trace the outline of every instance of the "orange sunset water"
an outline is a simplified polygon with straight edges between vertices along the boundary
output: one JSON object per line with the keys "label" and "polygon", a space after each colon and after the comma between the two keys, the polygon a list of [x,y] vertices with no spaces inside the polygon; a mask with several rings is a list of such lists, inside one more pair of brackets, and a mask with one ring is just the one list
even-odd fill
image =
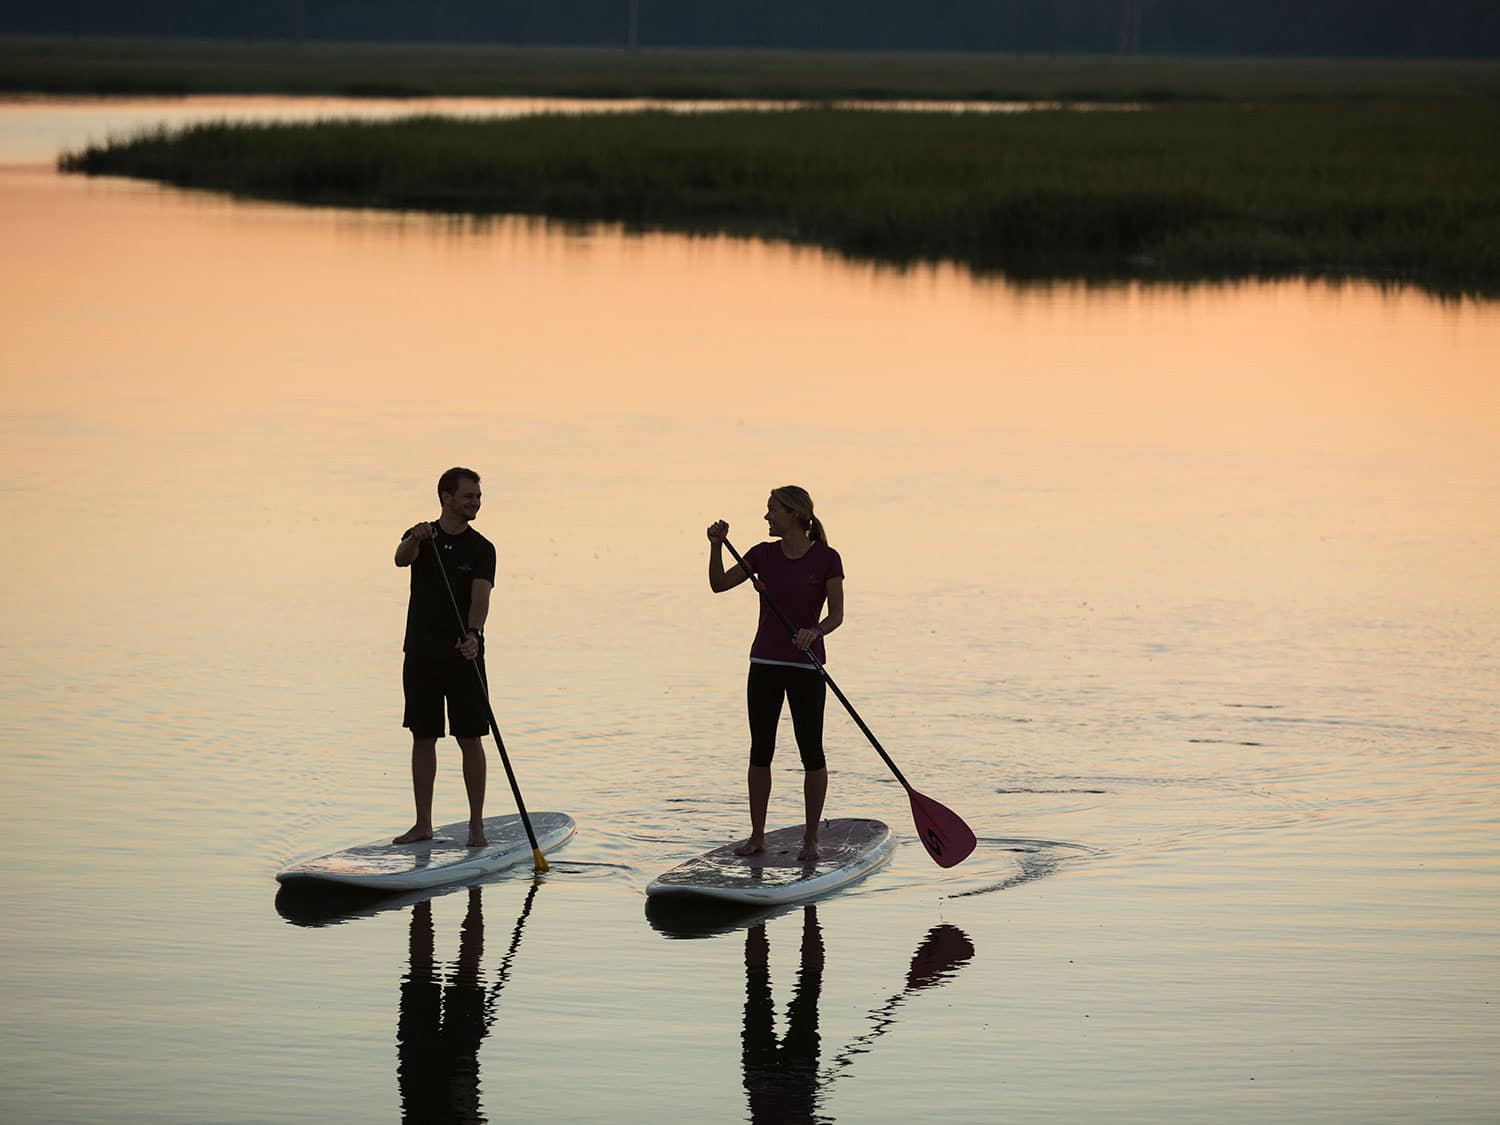
{"label": "orange sunset water", "polygon": [[[15,1121],[393,1120],[426,1106],[437,1066],[463,1072],[461,1118],[565,1121],[770,1120],[911,1121],[1487,1120],[1500,1111],[1495,994],[1500,586],[1500,309],[1363,285],[1017,286],[940,266],[899,273],[788,245],[253,204],[136,183],[59,176],[37,149],[79,143],[79,106],[0,106],[2,514],[13,536],[0,656],[7,817],[0,1115]],[[891,864],[830,900],[690,939],[655,926],[643,908],[647,881],[744,830],[744,679],[754,602],[707,591],[705,525],[722,517],[741,550],[762,538],[766,491],[787,482],[809,489],[846,568],[847,623],[829,642],[829,668],[914,785],[962,813],[981,841],[971,860],[943,872],[914,841],[904,794],[853,724],[829,701],[830,816],[878,816],[902,838]],[[457,463],[484,475],[480,528],[500,555],[489,639],[492,699],[529,806],[571,813],[579,832],[539,883],[525,870],[315,927],[276,910],[274,873],[292,861],[403,829],[411,818],[399,677],[407,576],[390,565],[402,529],[436,515],[436,475]],[[771,821],[795,822],[800,778],[787,727]],[[452,740],[440,744],[439,817],[464,813]],[[786,1068],[770,1102],[750,1061],[770,1046]],[[430,962],[453,1021],[413,999]],[[496,769],[490,811],[512,811]],[[946,949],[943,973],[915,969]]]}

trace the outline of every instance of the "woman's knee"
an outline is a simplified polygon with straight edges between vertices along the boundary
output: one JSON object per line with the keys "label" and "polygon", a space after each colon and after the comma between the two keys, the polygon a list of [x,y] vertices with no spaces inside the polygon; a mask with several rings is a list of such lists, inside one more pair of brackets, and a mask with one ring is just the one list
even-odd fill
{"label": "woman's knee", "polygon": [[811,749],[799,747],[799,751],[804,768],[808,773],[826,769],[826,759],[823,748],[819,745]]}

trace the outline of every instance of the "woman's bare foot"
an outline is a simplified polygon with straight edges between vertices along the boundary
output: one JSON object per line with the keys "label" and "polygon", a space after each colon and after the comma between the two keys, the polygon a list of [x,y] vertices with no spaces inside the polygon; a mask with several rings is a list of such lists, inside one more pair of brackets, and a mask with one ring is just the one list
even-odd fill
{"label": "woman's bare foot", "polygon": [[816,834],[805,836],[797,857],[801,861],[816,861],[821,858]]}
{"label": "woman's bare foot", "polygon": [[760,834],[753,834],[749,837],[734,847],[734,854],[741,856],[746,856],[760,853],[764,851],[764,837]]}
{"label": "woman's bare foot", "polygon": [[469,830],[467,844],[469,848],[486,846],[488,842],[482,823],[478,825],[471,824]]}
{"label": "woman's bare foot", "polygon": [[399,845],[423,841],[431,839],[433,835],[431,827],[417,824],[401,835],[393,839],[393,844]]}

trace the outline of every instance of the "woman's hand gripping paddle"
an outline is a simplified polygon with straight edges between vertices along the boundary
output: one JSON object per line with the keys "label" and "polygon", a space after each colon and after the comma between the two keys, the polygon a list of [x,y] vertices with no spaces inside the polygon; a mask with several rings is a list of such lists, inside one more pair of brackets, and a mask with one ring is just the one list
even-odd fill
{"label": "woman's hand gripping paddle", "polygon": [[[958,815],[940,803],[920,793],[911,786],[852,705],[809,648],[804,651],[826,683],[843,705],[907,793],[918,838],[936,863],[943,868],[953,867],[971,854],[977,844],[974,833]],[[761,595],[776,615],[795,637],[797,630],[767,591],[762,590]],[[721,540],[748,577],[755,578],[753,571],[725,537]]]}

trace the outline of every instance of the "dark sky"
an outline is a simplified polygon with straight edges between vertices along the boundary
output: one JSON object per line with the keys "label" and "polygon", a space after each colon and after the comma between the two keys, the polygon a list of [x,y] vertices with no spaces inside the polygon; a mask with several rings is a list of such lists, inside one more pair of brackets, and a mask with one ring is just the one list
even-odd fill
{"label": "dark sky", "polygon": [[[986,50],[1030,52],[1415,57],[1500,57],[1500,0],[637,0],[642,46],[932,50]],[[0,0],[0,34],[181,37],[265,40],[295,38],[299,27],[310,40],[439,41],[593,45],[625,42],[631,0],[260,0]]]}

